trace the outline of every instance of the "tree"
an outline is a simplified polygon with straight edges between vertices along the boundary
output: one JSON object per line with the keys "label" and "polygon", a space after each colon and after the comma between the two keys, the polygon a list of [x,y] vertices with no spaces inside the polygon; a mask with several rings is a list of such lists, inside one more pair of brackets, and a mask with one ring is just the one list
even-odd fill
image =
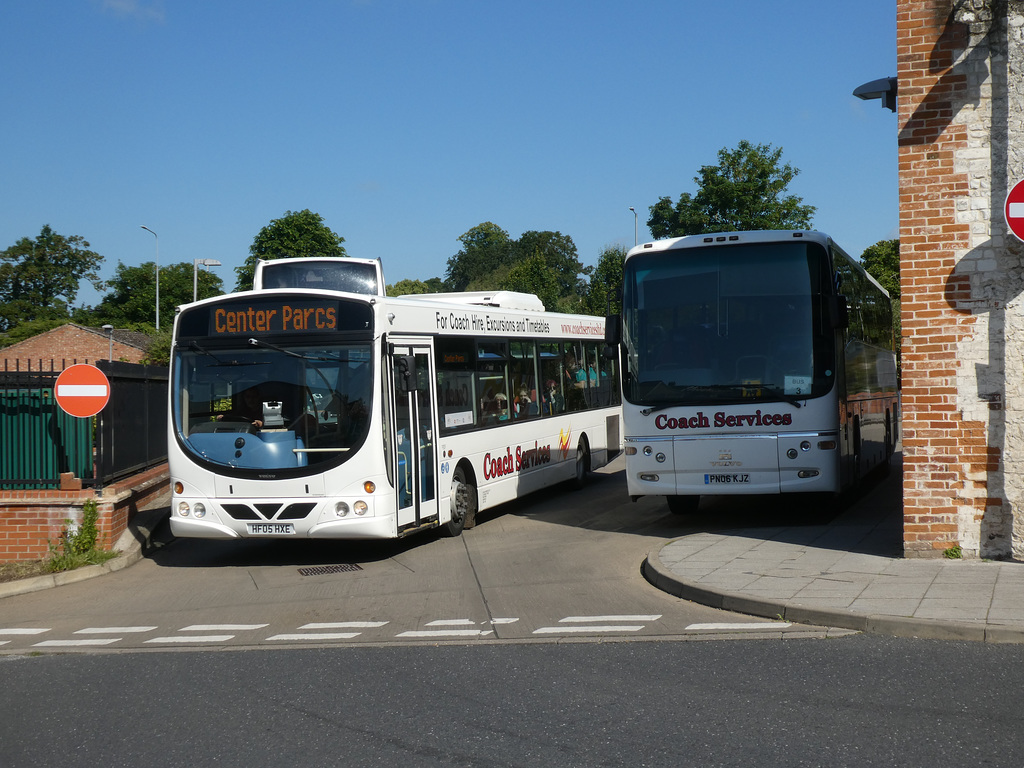
{"label": "tree", "polygon": [[[155,327],[155,262],[147,262],[137,266],[128,266],[119,262],[113,278],[106,283],[108,292],[92,311],[97,323],[109,323],[119,328],[131,328],[147,331]],[[181,262],[160,267],[160,313],[162,321],[172,320],[176,306],[193,301],[193,263]],[[200,270],[197,274],[197,298],[209,298],[223,293],[223,280],[212,271]],[[170,326],[161,321],[161,331],[168,330]]]}
{"label": "tree", "polygon": [[413,295],[442,292],[444,288],[442,280],[438,276],[424,281],[409,279],[401,280],[392,285],[388,285],[386,291],[388,296],[393,296]]}
{"label": "tree", "polygon": [[36,239],[22,238],[12,246],[0,253],[0,331],[7,330],[23,322],[39,319],[68,319],[82,279],[89,279],[99,290],[102,286],[98,273],[104,257],[89,249],[90,244],[80,236],[62,236],[45,225]]}
{"label": "tree", "polygon": [[[448,259],[444,282],[446,290],[455,292],[468,290],[473,282],[487,277],[502,267],[511,268],[513,259],[512,242],[507,232],[491,222],[484,222],[472,228],[458,238],[464,246],[460,251]],[[483,289],[498,287],[493,285]]]}
{"label": "tree", "polygon": [[499,287],[503,290],[534,294],[539,298],[548,310],[555,310],[559,309],[560,290],[557,272],[548,265],[543,255],[538,251],[531,256],[513,266]]}
{"label": "tree", "polygon": [[861,256],[861,260],[865,270],[875,278],[889,293],[893,299],[900,299],[900,282],[899,239],[880,241],[866,248]]}
{"label": "tree", "polygon": [[584,283],[579,276],[585,269],[579,260],[576,247],[571,237],[556,231],[527,231],[522,234],[518,240],[514,241],[512,251],[514,264],[529,258],[536,254],[540,254],[547,266],[551,269],[557,280],[559,297],[566,297],[580,294]]}
{"label": "tree", "polygon": [[901,306],[899,244],[898,239],[880,241],[866,248],[861,256],[861,260],[866,271],[874,277],[889,293],[892,300],[893,320],[893,333],[898,367],[901,367]]}
{"label": "tree", "polygon": [[306,209],[298,212],[287,211],[283,217],[273,220],[258,233],[249,249],[250,254],[242,265],[235,269],[237,277],[236,290],[247,290],[252,288],[257,261],[284,258],[311,257],[345,257],[344,238],[327,227],[319,214]]}
{"label": "tree", "polygon": [[709,232],[772,229],[808,229],[816,207],[803,204],[800,197],[786,193],[789,184],[800,171],[789,164],[780,165],[782,149],[772,149],[770,144],[753,145],[742,140],[734,150],[722,149],[718,152],[719,165],[702,167],[694,182],[699,186],[695,196],[684,192],[674,206],[669,197],[662,197],[651,208],[647,224],[656,239]]}
{"label": "tree", "polygon": [[621,312],[621,297],[616,298],[616,293],[621,289],[624,270],[624,265],[627,249],[621,245],[605,246],[600,254],[597,265],[592,274],[583,305],[583,312],[594,315],[606,315],[610,312],[614,314]]}

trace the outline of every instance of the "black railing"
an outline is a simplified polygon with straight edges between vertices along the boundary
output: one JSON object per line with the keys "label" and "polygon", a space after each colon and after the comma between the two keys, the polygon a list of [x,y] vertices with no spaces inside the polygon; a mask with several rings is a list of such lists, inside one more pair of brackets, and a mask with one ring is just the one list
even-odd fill
{"label": "black railing", "polygon": [[0,370],[0,489],[8,490],[60,488],[60,474],[70,473],[85,486],[100,487],[166,460],[166,420],[168,368],[101,361],[97,365],[107,376],[111,388],[110,401],[97,417],[77,418],[64,413],[56,403],[53,388],[60,369],[53,365],[51,370]]}

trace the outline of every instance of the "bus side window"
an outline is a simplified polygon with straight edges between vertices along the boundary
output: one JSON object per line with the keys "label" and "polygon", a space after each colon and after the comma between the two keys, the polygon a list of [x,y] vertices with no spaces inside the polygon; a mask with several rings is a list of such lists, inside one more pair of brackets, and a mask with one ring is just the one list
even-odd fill
{"label": "bus side window", "polygon": [[514,418],[519,420],[528,418],[539,414],[535,351],[535,344],[531,342],[511,342],[511,375],[513,391],[511,395],[511,407]]}
{"label": "bus side window", "polygon": [[541,385],[539,408],[542,415],[554,415],[565,411],[564,383],[559,345],[552,343],[541,343],[539,347],[540,379]]}
{"label": "bus side window", "polygon": [[565,392],[566,410],[571,411],[583,410],[587,408],[587,401],[584,393],[587,387],[587,376],[585,368],[585,355],[582,343],[564,343],[563,348],[563,377]]}

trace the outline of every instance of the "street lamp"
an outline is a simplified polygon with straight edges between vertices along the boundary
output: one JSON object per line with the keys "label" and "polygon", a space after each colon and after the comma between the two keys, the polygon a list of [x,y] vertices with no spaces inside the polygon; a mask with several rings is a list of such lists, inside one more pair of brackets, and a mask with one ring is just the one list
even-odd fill
{"label": "street lamp", "polygon": [[203,265],[207,267],[221,266],[221,262],[214,259],[194,259],[193,282],[193,301],[197,301],[198,273],[198,266]]}
{"label": "street lamp", "polygon": [[634,215],[634,246],[638,245],[638,215],[634,207],[630,205],[629,209]]}
{"label": "street lamp", "polygon": [[108,348],[108,361],[112,361],[112,334],[114,326],[110,324],[106,324],[102,326],[102,329],[106,331],[108,335],[108,339],[109,343]]}
{"label": "street lamp", "polygon": [[144,225],[140,225],[141,228],[153,234],[156,240],[156,298],[155,302],[156,314],[156,331],[159,332],[160,326],[159,305],[160,301],[159,296],[159,241],[156,233]]}

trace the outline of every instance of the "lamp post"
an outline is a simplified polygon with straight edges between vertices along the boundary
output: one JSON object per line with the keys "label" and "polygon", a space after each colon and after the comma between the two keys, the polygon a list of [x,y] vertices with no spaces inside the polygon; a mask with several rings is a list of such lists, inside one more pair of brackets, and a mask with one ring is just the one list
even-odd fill
{"label": "lamp post", "polygon": [[110,324],[106,324],[102,326],[102,329],[106,331],[108,335],[108,361],[112,361],[112,334],[114,327]]}
{"label": "lamp post", "polygon": [[160,326],[159,303],[160,303],[159,294],[159,242],[157,234],[146,226],[144,225],[140,225],[142,229],[147,231],[154,235],[156,242],[156,278],[155,282],[156,290],[156,298],[155,302],[156,316],[156,331],[159,332]]}
{"label": "lamp post", "polygon": [[198,273],[198,266],[203,265],[208,268],[215,266],[221,266],[221,262],[214,259],[194,259],[193,282],[193,301],[197,301]]}
{"label": "lamp post", "polygon": [[634,215],[634,246],[638,245],[638,215],[634,207],[630,205],[629,209]]}

